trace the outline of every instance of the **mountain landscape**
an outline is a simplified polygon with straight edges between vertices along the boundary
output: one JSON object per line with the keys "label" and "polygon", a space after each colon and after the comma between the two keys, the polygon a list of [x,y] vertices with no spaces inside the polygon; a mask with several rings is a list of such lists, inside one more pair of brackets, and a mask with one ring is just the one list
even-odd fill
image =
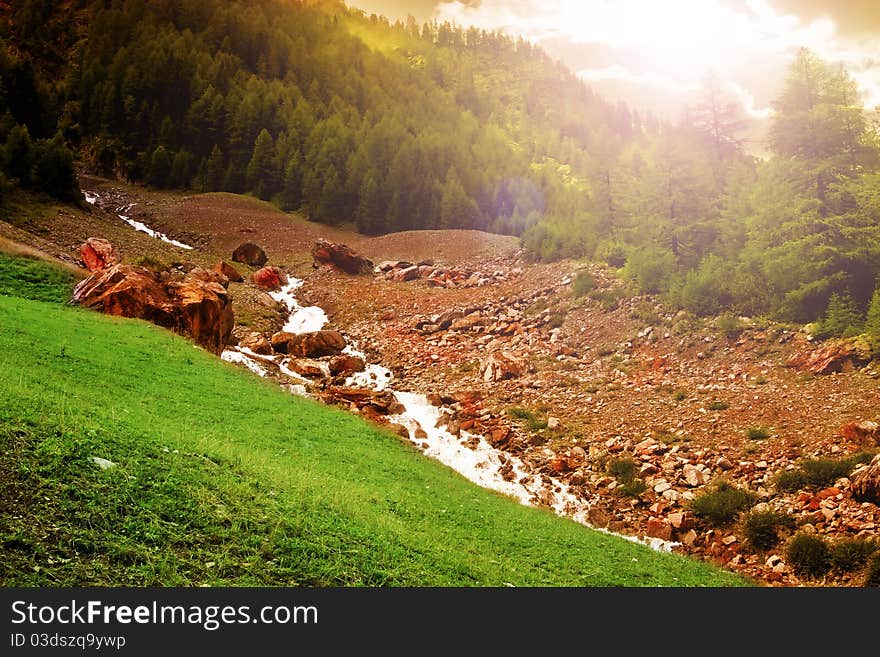
{"label": "mountain landscape", "polygon": [[849,71],[802,48],[794,54],[770,119],[767,158],[755,158],[742,140],[746,119],[722,86],[707,77],[697,102],[677,121],[604,98],[532,42],[505,33],[435,21],[391,20],[334,2],[26,2],[0,5],[0,295],[1,387],[3,585],[562,586],[876,586],[880,580],[880,415],[880,138]]}

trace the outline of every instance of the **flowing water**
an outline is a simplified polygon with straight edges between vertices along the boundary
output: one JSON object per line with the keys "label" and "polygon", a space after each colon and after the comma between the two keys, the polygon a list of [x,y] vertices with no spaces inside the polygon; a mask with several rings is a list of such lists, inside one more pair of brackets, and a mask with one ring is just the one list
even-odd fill
{"label": "flowing water", "polygon": [[[588,526],[587,515],[591,503],[572,494],[566,484],[550,476],[530,473],[522,460],[493,447],[481,436],[463,431],[457,437],[446,429],[442,420],[445,413],[452,413],[449,409],[433,406],[424,394],[395,390],[389,387],[394,379],[392,371],[379,364],[371,363],[366,365],[365,371],[352,374],[345,381],[346,386],[377,391],[389,390],[404,409],[402,413],[389,417],[389,421],[400,424],[407,429],[411,441],[427,455],[447,465],[477,485],[507,495],[524,505],[549,507],[557,514]],[[328,323],[325,311],[317,306],[301,307],[294,293],[305,283],[301,279],[290,278],[285,285],[269,294],[287,309],[288,319],[282,330],[295,334],[319,331]],[[263,356],[241,347],[230,347],[222,352],[221,358],[225,361],[242,365],[261,377],[267,377],[272,366],[295,382],[284,387],[294,394],[308,397],[307,386],[311,382],[290,369],[290,358],[281,355]],[[192,246],[182,243],[127,216],[134,203],[116,208],[118,217],[137,230],[180,248],[191,250]],[[655,539],[613,534],[631,541],[641,543],[660,551],[670,551],[677,543]],[[366,355],[350,345],[342,352],[368,360]],[[86,202],[95,205],[100,197],[94,192],[84,191]],[[614,534],[601,528],[593,528],[606,533]]]}
{"label": "flowing water", "polygon": [[[587,519],[590,502],[579,498],[570,492],[568,485],[554,478],[530,472],[522,460],[492,446],[481,436],[464,431],[457,437],[446,429],[442,420],[445,413],[452,413],[449,409],[433,406],[424,394],[395,390],[390,387],[394,377],[390,369],[378,364],[367,364],[365,371],[352,374],[344,383],[349,387],[391,392],[405,410],[398,415],[389,416],[388,420],[406,427],[411,441],[427,455],[447,465],[477,485],[509,496],[524,505],[549,507],[557,514],[591,527]],[[287,308],[289,315],[283,330],[295,334],[321,330],[328,320],[324,310],[316,306],[301,307],[294,293],[304,284],[302,280],[291,278],[281,289],[269,294]],[[242,364],[263,377],[268,374],[267,366],[275,365],[281,371],[300,383],[288,387],[292,393],[307,396],[305,384],[309,382],[288,368],[289,359],[283,356],[259,356],[246,349],[231,347],[222,353],[223,360]],[[628,540],[641,543],[659,551],[671,551],[676,543],[650,538],[643,538],[614,534]],[[343,352],[368,360],[364,354],[349,344]],[[593,528],[606,533],[613,533],[600,528]]]}
{"label": "flowing water", "polygon": [[[169,237],[165,234],[159,231],[153,229],[143,223],[133,219],[127,214],[136,204],[131,203],[117,208],[116,209],[117,216],[123,221],[135,229],[152,237],[186,250],[194,250],[194,247]],[[89,191],[83,191],[86,202],[92,205],[96,204],[100,197],[97,193]]]}

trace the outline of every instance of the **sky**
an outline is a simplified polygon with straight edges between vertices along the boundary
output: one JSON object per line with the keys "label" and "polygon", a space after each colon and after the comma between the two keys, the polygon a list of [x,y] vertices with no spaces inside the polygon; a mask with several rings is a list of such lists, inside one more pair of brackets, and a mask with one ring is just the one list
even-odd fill
{"label": "sky", "polygon": [[472,0],[445,2],[430,0],[349,0],[347,4],[396,19],[411,14],[421,22],[433,19],[500,30],[529,39],[563,62],[605,97],[621,100],[669,119],[698,99],[700,83],[707,74],[713,74],[746,114],[758,121],[772,115],[771,102],[781,89],[789,62],[800,47],[808,47],[825,60],[844,63],[859,87],[865,107],[880,110],[880,0]]}

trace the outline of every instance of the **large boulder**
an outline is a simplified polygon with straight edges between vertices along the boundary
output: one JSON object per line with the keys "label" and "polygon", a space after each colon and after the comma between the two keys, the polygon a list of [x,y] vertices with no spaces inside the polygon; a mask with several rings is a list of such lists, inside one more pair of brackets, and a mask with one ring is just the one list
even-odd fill
{"label": "large boulder", "polygon": [[318,358],[324,356],[338,355],[346,346],[346,342],[342,334],[334,330],[322,330],[320,331],[297,334],[281,331],[274,334],[271,338],[272,347],[277,352],[303,358]]}
{"label": "large boulder", "polygon": [[116,265],[110,268],[96,272],[75,287],[72,302],[111,315],[143,319],[192,338],[199,345],[215,353],[220,353],[227,344],[234,325],[234,319],[231,301],[219,275],[202,269],[194,269],[183,278],[171,279],[145,268],[126,265]]}
{"label": "large boulder", "polygon": [[347,374],[364,371],[366,367],[365,361],[361,357],[352,355],[343,354],[332,358],[329,362],[330,373],[335,376],[342,374]]}
{"label": "large boulder", "polygon": [[853,475],[851,486],[853,498],[859,502],[869,502],[876,505],[880,504],[880,454],[876,454],[868,466]]}
{"label": "large boulder", "polygon": [[848,340],[828,340],[816,349],[795,354],[787,361],[786,365],[802,371],[819,375],[837,372],[848,372],[870,361],[870,356],[859,342],[853,338]]}
{"label": "large boulder", "polygon": [[509,352],[499,351],[494,353],[487,359],[481,363],[480,372],[485,382],[489,383],[522,376],[526,371],[527,367],[524,360]]}
{"label": "large boulder", "polygon": [[257,245],[252,243],[244,243],[239,246],[233,251],[232,258],[233,262],[241,262],[253,267],[261,267],[265,265],[268,259],[263,249]]}
{"label": "large boulder", "polygon": [[263,289],[268,290],[278,290],[283,284],[287,283],[287,276],[282,270],[274,266],[265,266],[253,273],[252,277],[254,284]]}
{"label": "large boulder", "polygon": [[108,240],[101,238],[89,237],[80,249],[81,257],[87,269],[91,272],[100,271],[118,264],[118,259],[112,245]]}
{"label": "large boulder", "polygon": [[331,266],[349,274],[364,274],[372,272],[374,265],[369,259],[357,253],[347,245],[334,243],[327,240],[319,239],[312,247],[311,253],[316,263]]}
{"label": "large boulder", "polygon": [[270,342],[263,334],[255,332],[251,332],[239,340],[239,347],[248,349],[256,354],[267,355],[272,355],[273,350]]}
{"label": "large boulder", "polygon": [[221,260],[213,266],[212,270],[224,276],[231,282],[243,282],[243,277],[237,269],[225,261]]}

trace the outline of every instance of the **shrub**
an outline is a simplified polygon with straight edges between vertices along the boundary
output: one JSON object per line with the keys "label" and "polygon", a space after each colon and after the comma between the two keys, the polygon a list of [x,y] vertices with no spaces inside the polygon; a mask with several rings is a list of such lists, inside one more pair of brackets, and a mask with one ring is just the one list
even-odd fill
{"label": "shrub", "polygon": [[675,269],[675,257],[670,250],[654,247],[640,247],[628,256],[624,269],[624,273],[627,277],[636,282],[643,293],[654,294],[666,289],[668,281]]}
{"label": "shrub", "polygon": [[583,297],[596,288],[596,281],[590,272],[583,270],[578,272],[573,282],[572,290],[575,298],[579,298]]}
{"label": "shrub", "polygon": [[609,312],[617,308],[619,302],[625,295],[625,291],[619,287],[605,290],[594,290],[588,294],[589,298],[599,303],[603,310]]}
{"label": "shrub", "polygon": [[709,255],[701,262],[699,267],[688,272],[673,289],[671,296],[682,307],[698,315],[705,316],[715,314],[729,306],[732,300],[730,289],[733,273],[731,266],[724,263],[720,257],[713,255]]}
{"label": "shrub", "polygon": [[508,409],[508,414],[513,418],[525,420],[529,430],[534,431],[545,429],[548,425],[547,420],[538,416],[537,414],[527,409],[519,407],[512,407]]}
{"label": "shrub", "polygon": [[696,516],[704,518],[716,525],[725,525],[734,520],[740,512],[749,508],[755,504],[757,498],[753,493],[739,488],[721,479],[710,489],[697,496],[691,503],[692,509]]}
{"label": "shrub", "polygon": [[633,459],[624,457],[610,460],[607,465],[607,471],[610,475],[615,477],[620,483],[630,483],[635,479],[638,471],[638,465]]}
{"label": "shrub", "polygon": [[653,304],[647,301],[640,301],[631,314],[632,318],[641,322],[649,326],[659,326],[662,322],[661,317],[655,312]]}
{"label": "shrub", "polygon": [[729,408],[729,404],[722,400],[714,400],[708,404],[708,409],[715,411],[725,410]]}
{"label": "shrub", "polygon": [[826,487],[832,485],[837,479],[847,476],[853,468],[854,464],[850,459],[846,459],[838,461],[830,459],[816,459],[803,462],[800,467],[808,484],[820,488]]}
{"label": "shrub", "polygon": [[642,479],[637,478],[630,482],[621,484],[615,490],[620,492],[621,494],[633,497],[637,497],[647,489],[647,486]]}
{"label": "shrub", "polygon": [[729,339],[735,338],[742,332],[743,328],[741,321],[735,316],[729,313],[725,313],[718,318],[716,324],[717,329],[723,333]]}
{"label": "shrub", "polygon": [[746,538],[751,545],[760,550],[768,550],[776,546],[780,539],[779,532],[783,529],[793,529],[796,525],[794,518],[782,512],[768,510],[766,511],[752,511],[747,514],[743,524],[743,528]]}
{"label": "shrub", "polygon": [[831,551],[826,541],[816,536],[802,533],[795,536],[789,544],[787,550],[787,560],[796,574],[812,578],[821,576],[828,572],[831,566]]}
{"label": "shrub", "polygon": [[880,554],[876,554],[870,559],[863,584],[864,587],[880,587]]}
{"label": "shrub", "polygon": [[620,485],[615,490],[621,494],[636,497],[646,490],[647,486],[642,479],[637,478],[638,467],[638,463],[632,459],[627,457],[623,457],[610,460],[605,467],[609,474],[615,477]]}
{"label": "shrub", "polygon": [[848,476],[857,464],[869,462],[873,456],[873,452],[868,451],[855,454],[847,458],[839,460],[827,459],[815,459],[802,461],[796,470],[787,470],[779,473],[776,478],[776,486],[778,490],[792,492],[808,486],[823,488],[833,485],[837,479]]}
{"label": "shrub", "polygon": [[166,271],[170,268],[167,264],[156,258],[148,255],[145,255],[136,260],[135,265],[146,268],[156,272],[161,272]]}
{"label": "shrub", "polygon": [[752,440],[759,440],[768,438],[770,435],[770,430],[765,427],[749,427],[747,430],[747,437]]}
{"label": "shrub", "polygon": [[603,242],[597,248],[594,257],[597,260],[606,262],[610,267],[620,268],[625,265],[627,258],[627,249],[622,243],[608,242]]}
{"label": "shrub", "polygon": [[843,539],[833,544],[830,555],[831,564],[833,568],[839,571],[846,572],[857,570],[866,564],[868,560],[878,549],[878,544],[871,540],[857,539]]}
{"label": "shrub", "polygon": [[676,401],[684,401],[689,395],[688,390],[680,388],[673,392],[673,399]]}
{"label": "shrub", "polygon": [[806,486],[806,478],[801,470],[797,469],[780,471],[776,476],[775,480],[776,488],[781,491],[792,492],[799,490]]}

